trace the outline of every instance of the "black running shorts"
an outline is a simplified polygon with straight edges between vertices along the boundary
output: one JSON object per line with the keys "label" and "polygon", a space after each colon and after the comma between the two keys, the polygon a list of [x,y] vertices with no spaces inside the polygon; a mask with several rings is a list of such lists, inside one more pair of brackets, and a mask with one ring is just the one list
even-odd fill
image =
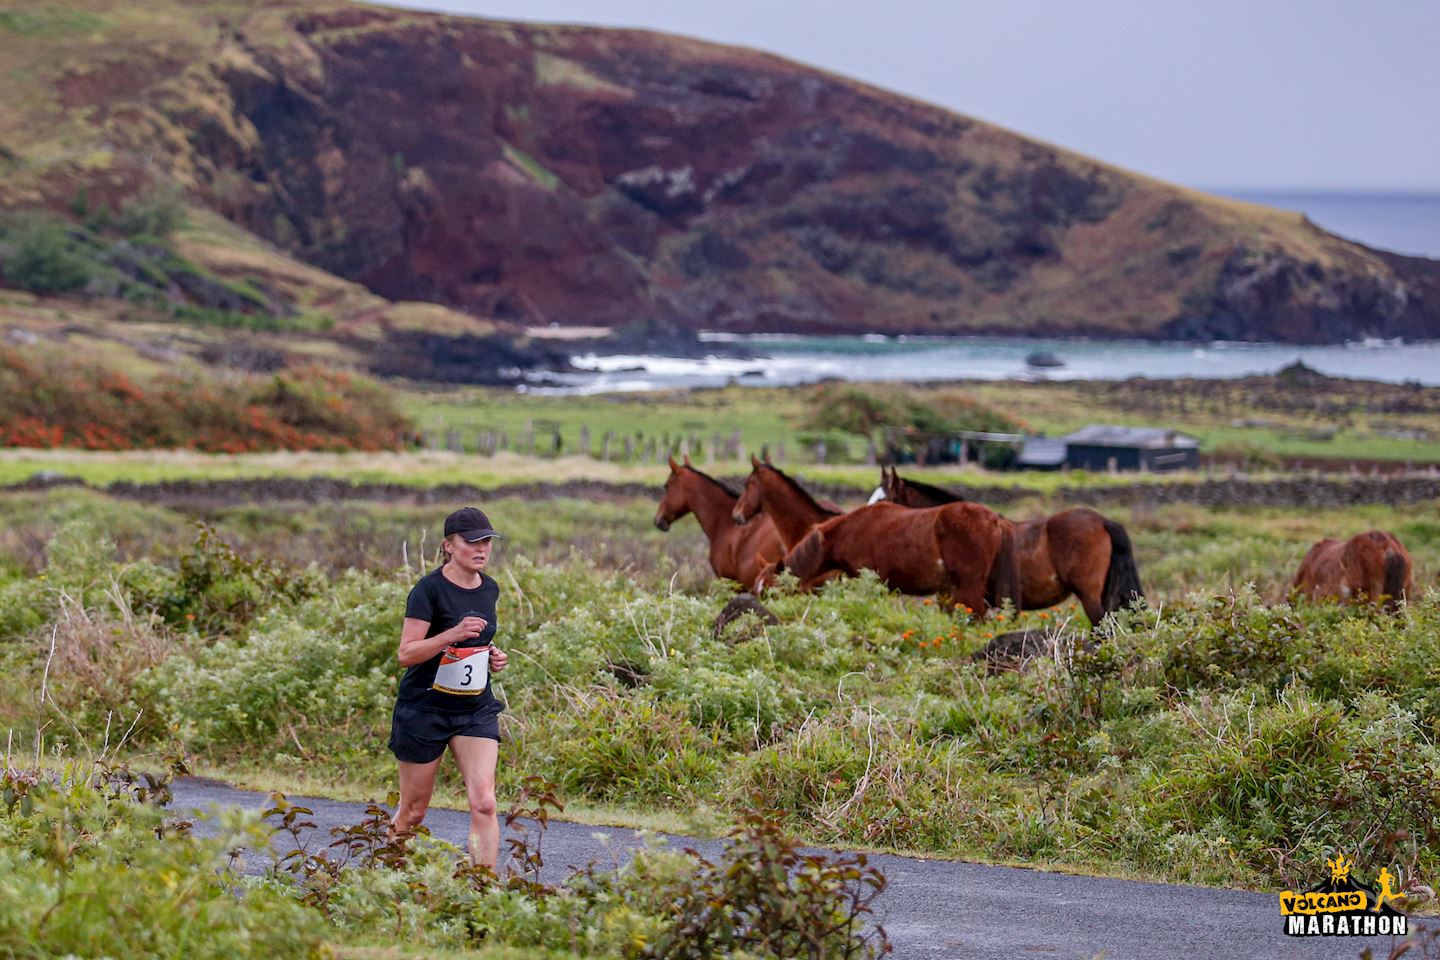
{"label": "black running shorts", "polygon": [[452,737],[463,736],[486,738],[501,741],[498,718],[502,709],[489,709],[472,713],[445,713],[428,710],[397,701],[392,718],[392,728],[389,746],[398,761],[413,763],[428,763],[440,758]]}

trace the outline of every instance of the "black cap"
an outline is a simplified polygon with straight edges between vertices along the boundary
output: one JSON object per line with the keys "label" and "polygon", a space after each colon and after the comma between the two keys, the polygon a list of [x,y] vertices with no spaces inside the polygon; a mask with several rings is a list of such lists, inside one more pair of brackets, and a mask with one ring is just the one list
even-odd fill
{"label": "black cap", "polygon": [[491,537],[504,539],[493,528],[489,520],[483,512],[476,508],[467,507],[455,511],[446,518],[444,529],[444,536],[448,537],[453,534],[460,534],[467,542],[474,542]]}

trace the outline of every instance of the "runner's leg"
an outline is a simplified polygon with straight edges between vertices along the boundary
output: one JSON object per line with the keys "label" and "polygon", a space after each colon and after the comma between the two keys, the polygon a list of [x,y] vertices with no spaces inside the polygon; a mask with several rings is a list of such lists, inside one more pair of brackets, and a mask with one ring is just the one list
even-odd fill
{"label": "runner's leg", "polygon": [[426,814],[435,786],[440,758],[428,763],[399,762],[400,801],[392,820],[392,832],[401,834],[410,832],[422,822]]}
{"label": "runner's leg", "polygon": [[496,813],[495,778],[499,742],[485,737],[457,736],[450,739],[450,747],[455,756],[465,782],[470,814],[469,849],[472,862],[494,868],[498,857],[499,829]]}

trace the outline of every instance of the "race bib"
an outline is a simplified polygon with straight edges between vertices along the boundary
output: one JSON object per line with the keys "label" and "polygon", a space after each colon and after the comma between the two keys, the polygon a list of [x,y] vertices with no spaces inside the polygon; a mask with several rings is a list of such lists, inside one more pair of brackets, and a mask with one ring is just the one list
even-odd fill
{"label": "race bib", "polygon": [[451,647],[445,648],[431,689],[443,693],[472,696],[482,694],[487,687],[490,647]]}

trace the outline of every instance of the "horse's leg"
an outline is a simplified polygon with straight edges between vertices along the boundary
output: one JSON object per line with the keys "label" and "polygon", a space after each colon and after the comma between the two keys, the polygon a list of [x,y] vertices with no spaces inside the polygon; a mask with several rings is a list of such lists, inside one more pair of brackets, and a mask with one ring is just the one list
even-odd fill
{"label": "horse's leg", "polygon": [[[946,507],[937,521],[935,550],[944,567],[949,586],[946,593],[952,600],[970,607],[983,617],[992,606],[988,599],[992,568],[1000,555],[1004,533],[1001,520],[985,508],[966,504],[954,504]],[[1013,537],[1011,547],[1013,557]]]}
{"label": "horse's leg", "polygon": [[[1073,593],[1081,603],[1092,627],[1098,626],[1105,615],[1104,594],[1111,557],[1112,543],[1102,517],[1093,511],[1081,508],[1064,511],[1047,519],[1044,531],[1046,553],[1058,585],[1065,593]],[[1064,599],[1063,593],[1052,602]]]}
{"label": "horse's leg", "polygon": [[1105,581],[1109,564],[1110,543],[1107,535],[1103,541],[1092,544],[1081,556],[1076,557],[1071,569],[1062,574],[1062,580],[1080,601],[1092,627],[1098,627],[1106,614],[1103,601]]}

